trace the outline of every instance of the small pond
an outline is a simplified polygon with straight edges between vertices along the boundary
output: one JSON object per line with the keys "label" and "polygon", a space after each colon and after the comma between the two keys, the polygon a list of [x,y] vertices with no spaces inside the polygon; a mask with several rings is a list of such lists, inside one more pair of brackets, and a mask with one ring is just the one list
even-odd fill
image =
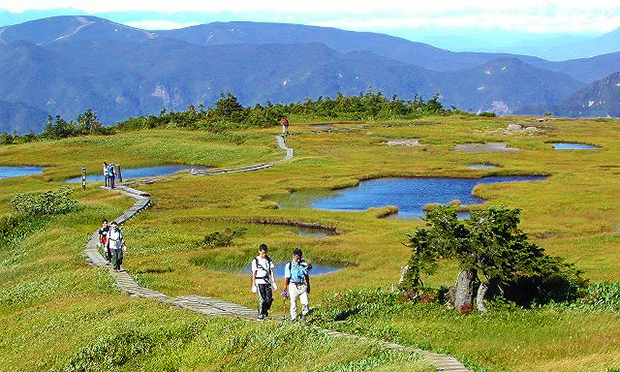
{"label": "small pond", "polygon": [[[307,196],[303,195],[304,191],[292,193],[289,197],[279,200],[280,207],[284,208],[299,207],[308,207],[316,209],[338,211],[364,211],[370,208],[392,205],[398,206],[399,212],[396,218],[420,218],[424,216],[423,208],[425,204],[434,203],[446,204],[456,199],[460,200],[463,205],[477,204],[482,203],[483,199],[473,196],[472,191],[475,185],[508,182],[545,180],[545,176],[500,176],[475,179],[447,178],[396,178],[378,179],[361,182],[359,186],[327,194],[309,191]],[[300,201],[305,201],[304,205],[300,205]]]}
{"label": "small pond", "polygon": [[0,166],[0,179],[32,175],[41,174],[45,168],[44,167],[28,166]]}
{"label": "small pond", "polygon": [[[136,168],[121,168],[123,180],[127,179],[138,178],[151,177],[166,176],[181,171],[188,171],[192,169],[202,170],[210,168],[202,166],[176,165],[167,165],[165,166],[160,166]],[[101,173],[94,175],[86,175],[86,182],[104,182],[104,177]],[[81,176],[67,180],[70,183],[81,183]]]}
{"label": "small pond", "polygon": [[334,231],[327,229],[315,227],[295,227],[291,230],[296,234],[303,237],[308,237],[325,238],[337,235]]}
{"label": "small pond", "polygon": [[[343,269],[339,267],[320,265],[316,264],[312,264],[312,268],[309,272],[311,277],[313,276],[322,275],[333,273]],[[276,275],[276,279],[280,279],[284,277],[285,271],[285,265],[289,262],[282,262],[280,263],[276,263],[274,271],[275,275]],[[251,264],[247,264],[244,268],[242,272],[244,274],[251,274]]]}
{"label": "small pond", "polygon": [[555,150],[584,150],[599,149],[599,147],[594,145],[585,144],[577,143],[554,143],[553,145]]}
{"label": "small pond", "polygon": [[468,169],[477,170],[484,170],[495,169],[499,168],[499,166],[491,164],[472,164],[467,167]]}

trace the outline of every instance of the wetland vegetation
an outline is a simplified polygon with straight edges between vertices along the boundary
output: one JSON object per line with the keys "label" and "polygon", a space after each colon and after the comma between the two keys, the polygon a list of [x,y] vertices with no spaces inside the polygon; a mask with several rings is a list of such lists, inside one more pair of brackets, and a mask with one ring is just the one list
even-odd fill
{"label": "wetland vegetation", "polygon": [[[311,124],[324,123],[324,118],[297,120],[292,115],[288,145],[295,149],[295,158],[264,171],[201,177],[181,173],[139,188],[152,194],[154,205],[124,226],[127,243],[126,270],[142,285],[170,295],[194,294],[219,298],[254,308],[256,299],[249,289],[249,276],[220,269],[224,264],[239,270],[255,255],[259,243],[267,243],[275,260],[287,260],[293,248],[300,247],[315,264],[342,267],[336,272],[314,278],[311,305],[318,309],[313,321],[333,328],[454,355],[474,370],[483,371],[602,371],[620,367],[620,314],[618,305],[620,201],[617,197],[620,156],[620,121],[573,120],[555,119],[534,137],[525,132],[506,133],[504,127],[527,118],[480,117],[455,114],[448,116],[359,121],[351,124],[353,130],[313,134]],[[428,364],[402,352],[387,352],[371,343],[358,344],[344,339],[331,340],[319,331],[282,324],[257,325],[235,320],[207,318],[161,304],[120,294],[105,271],[89,268],[82,255],[83,247],[103,217],[113,219],[133,204],[131,200],[90,185],[86,190],[70,185],[80,207],[68,213],[46,217],[44,225],[25,229],[19,240],[3,244],[0,254],[0,358],[3,368],[21,370],[84,370],[88,361],[94,361],[95,369],[217,369],[236,362],[239,370],[250,370],[269,359],[273,371],[290,362],[298,369],[339,370],[428,370]],[[429,298],[417,303],[390,289],[398,285],[401,269],[410,257],[407,234],[424,225],[424,221],[377,218],[385,214],[381,208],[361,212],[316,210],[303,207],[309,198],[287,208],[274,209],[273,197],[287,198],[308,191],[326,194],[376,179],[410,177],[473,178],[546,175],[545,181],[478,184],[472,194],[484,201],[483,207],[503,205],[521,210],[521,229],[546,252],[576,266],[590,283],[580,300],[521,308],[509,300],[490,303],[488,312],[463,315]],[[241,127],[222,132],[199,131],[164,125],[103,136],[93,135],[0,147],[0,165],[29,164],[46,167],[41,175],[0,180],[0,214],[12,215],[10,199],[17,193],[57,190],[65,180],[79,175],[81,165],[97,170],[104,159],[132,167],[158,166],[170,163],[222,167],[251,165],[282,158],[273,138],[281,129],[277,127]],[[435,274],[424,278],[424,285],[435,289],[452,285],[461,267],[455,259],[440,259]],[[335,228],[340,234],[326,237],[301,236],[280,222],[310,224]],[[517,152],[452,151],[456,146],[473,143],[502,143]],[[548,143],[568,140],[598,144],[598,151],[556,151]],[[419,139],[421,146],[385,146],[385,139]],[[113,360],[96,359],[102,348],[113,347],[122,356]],[[472,164],[501,164],[501,168],[484,170],[466,168]],[[300,352],[293,361],[283,351],[284,346]],[[273,350],[269,355],[252,352],[261,348]]]}

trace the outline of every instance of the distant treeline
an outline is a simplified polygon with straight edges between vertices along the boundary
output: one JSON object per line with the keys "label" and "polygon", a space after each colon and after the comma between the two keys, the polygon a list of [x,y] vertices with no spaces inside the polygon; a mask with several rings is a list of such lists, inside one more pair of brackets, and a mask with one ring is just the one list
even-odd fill
{"label": "distant treeline", "polygon": [[103,126],[93,110],[89,109],[78,116],[76,121],[67,121],[58,115],[54,118],[50,116],[44,131],[40,134],[29,133],[24,135],[1,133],[0,144],[9,144],[30,142],[40,140],[52,140],[92,134],[106,135],[122,132],[153,128],[181,128],[219,132],[244,128],[261,128],[277,126],[283,116],[292,116],[309,119],[372,120],[401,119],[412,119],[433,115],[449,115],[458,111],[454,108],[446,110],[439,100],[439,94],[426,101],[417,95],[411,100],[402,100],[395,96],[388,100],[381,92],[375,93],[370,90],[357,96],[345,96],[339,93],[336,98],[320,97],[315,101],[308,99],[303,102],[287,104],[273,104],[269,102],[265,105],[257,104],[253,107],[245,107],[239,103],[236,97],[230,93],[221,95],[214,107],[207,107],[190,105],[186,111],[162,110],[158,116],[146,115],[121,121],[112,126]]}

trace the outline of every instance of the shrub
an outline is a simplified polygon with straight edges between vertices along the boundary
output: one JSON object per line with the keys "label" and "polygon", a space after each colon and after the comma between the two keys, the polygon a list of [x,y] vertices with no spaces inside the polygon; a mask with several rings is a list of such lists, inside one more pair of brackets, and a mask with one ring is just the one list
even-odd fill
{"label": "shrub", "polygon": [[200,245],[210,248],[230,246],[234,237],[241,235],[245,232],[245,228],[235,228],[233,229],[227,228],[221,232],[217,231],[215,232],[207,233]]}
{"label": "shrub", "polygon": [[478,116],[483,117],[495,117],[497,116],[495,112],[482,112],[478,114]]}
{"label": "shrub", "polygon": [[64,214],[73,211],[77,210],[78,206],[77,201],[69,197],[73,190],[66,186],[61,186],[58,192],[48,191],[38,194],[25,194],[19,193],[13,196],[10,202],[16,215],[29,216],[39,216]]}

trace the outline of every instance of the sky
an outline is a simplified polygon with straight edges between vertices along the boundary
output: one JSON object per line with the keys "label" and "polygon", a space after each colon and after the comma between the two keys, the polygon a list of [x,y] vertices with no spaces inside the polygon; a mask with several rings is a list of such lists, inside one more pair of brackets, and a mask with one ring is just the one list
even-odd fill
{"label": "sky", "polygon": [[242,20],[250,21],[295,23],[342,28],[347,30],[380,32],[413,40],[439,43],[457,40],[461,44],[469,41],[488,46],[505,44],[526,43],[536,39],[564,37],[590,37],[612,31],[620,27],[620,2],[616,0],[530,0],[510,1],[488,0],[423,0],[315,0],[311,1],[251,0],[218,1],[204,0],[177,0],[173,1],[133,0],[0,0],[0,25],[7,25],[50,16],[83,14],[99,16],[117,22],[145,29],[164,29],[179,28],[201,23]]}

